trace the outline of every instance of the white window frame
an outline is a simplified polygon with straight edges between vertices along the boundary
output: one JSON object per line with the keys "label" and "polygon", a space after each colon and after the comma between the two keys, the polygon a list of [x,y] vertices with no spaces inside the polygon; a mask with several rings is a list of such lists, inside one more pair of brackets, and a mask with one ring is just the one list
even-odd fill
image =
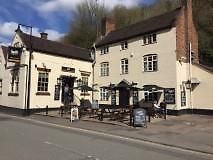
{"label": "white window frame", "polygon": [[109,62],[102,62],[100,65],[100,75],[101,77],[105,76],[109,76]]}
{"label": "white window frame", "polygon": [[144,35],[142,39],[142,43],[143,45],[147,45],[155,43],[157,43],[157,34],[155,33],[151,33],[153,34]]}
{"label": "white window frame", "polygon": [[37,88],[37,92],[48,92],[49,82],[49,72],[42,71],[38,71],[38,75]]}
{"label": "white window frame", "polygon": [[145,55],[144,54],[143,59],[144,72],[153,72],[158,71],[158,55],[156,54],[147,54],[149,55]]}
{"label": "white window frame", "polygon": [[101,48],[101,55],[108,54],[109,52],[109,46],[104,46],[106,47]]}
{"label": "white window frame", "polygon": [[129,63],[127,58],[123,58],[125,59],[121,59],[120,64],[120,68],[121,72],[119,73],[124,74],[128,74],[129,66],[128,68],[128,63]]}
{"label": "white window frame", "polygon": [[121,50],[125,50],[128,49],[128,42],[127,41],[123,41],[122,43],[121,41],[121,47],[120,45]]}
{"label": "white window frame", "polygon": [[100,101],[108,101],[109,99],[109,93],[107,89],[105,88],[100,88]]}
{"label": "white window frame", "polygon": [[19,69],[14,69],[16,70],[11,70],[11,78],[10,89],[10,93],[18,93],[19,91]]}

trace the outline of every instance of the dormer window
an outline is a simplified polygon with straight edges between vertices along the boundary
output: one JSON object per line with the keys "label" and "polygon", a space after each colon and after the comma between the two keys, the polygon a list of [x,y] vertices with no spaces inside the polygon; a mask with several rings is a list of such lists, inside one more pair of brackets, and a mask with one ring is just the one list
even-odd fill
{"label": "dormer window", "polygon": [[128,49],[128,42],[126,41],[122,42],[121,43],[121,50],[125,50]]}
{"label": "dormer window", "polygon": [[152,43],[157,43],[157,37],[156,33],[152,33],[154,34],[151,34],[143,36],[143,43],[142,41],[143,45],[154,44]]}
{"label": "dormer window", "polygon": [[101,50],[101,55],[109,53],[109,46],[105,46],[107,47],[103,47]]}

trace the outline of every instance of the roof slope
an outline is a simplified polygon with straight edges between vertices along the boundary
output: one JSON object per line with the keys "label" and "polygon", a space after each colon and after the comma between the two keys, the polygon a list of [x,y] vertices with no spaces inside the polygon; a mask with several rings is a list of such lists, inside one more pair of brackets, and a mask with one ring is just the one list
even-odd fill
{"label": "roof slope", "polygon": [[33,36],[32,35],[30,39],[30,35],[22,32],[21,30],[17,31],[18,34],[21,38],[27,49],[30,49],[31,47],[31,41],[32,43],[32,49],[35,51],[46,53],[53,55],[65,57],[82,60],[87,61],[92,61],[91,57],[90,59],[90,54],[89,50],[85,49],[72,45],[66,45],[58,42],[42,39],[38,37]]}
{"label": "roof slope", "polygon": [[97,48],[98,47],[105,45],[114,43],[141,35],[145,34],[159,30],[163,29],[170,28],[173,26],[176,19],[180,11],[180,8],[178,8],[170,12],[157,16],[153,17],[148,19],[129,26],[121,29],[110,32],[110,33],[96,44]]}

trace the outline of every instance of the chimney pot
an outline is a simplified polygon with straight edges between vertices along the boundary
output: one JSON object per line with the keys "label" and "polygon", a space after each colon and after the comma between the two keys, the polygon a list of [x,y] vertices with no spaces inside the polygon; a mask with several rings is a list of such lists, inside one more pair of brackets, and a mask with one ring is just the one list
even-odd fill
{"label": "chimney pot", "polygon": [[47,40],[48,34],[44,32],[42,32],[40,33],[41,39]]}

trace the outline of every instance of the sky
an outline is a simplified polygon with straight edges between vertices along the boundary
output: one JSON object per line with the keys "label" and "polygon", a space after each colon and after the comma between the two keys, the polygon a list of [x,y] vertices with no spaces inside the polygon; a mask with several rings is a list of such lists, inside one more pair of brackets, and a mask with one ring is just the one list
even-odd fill
{"label": "sky", "polygon": [[[5,45],[9,45],[11,42],[15,32],[14,32],[18,25],[19,24],[28,25],[33,27],[33,36],[40,36],[40,32],[44,32],[48,33],[48,39],[52,40],[56,40],[63,36],[67,33],[69,29],[70,21],[72,18],[72,14],[75,12],[76,6],[84,0],[0,0],[0,44]],[[141,4],[142,3],[148,4],[153,2],[155,0],[98,0],[99,3],[104,3],[106,7],[111,8],[116,5],[121,4],[129,7]],[[22,30],[29,34],[29,28],[22,27]]]}

